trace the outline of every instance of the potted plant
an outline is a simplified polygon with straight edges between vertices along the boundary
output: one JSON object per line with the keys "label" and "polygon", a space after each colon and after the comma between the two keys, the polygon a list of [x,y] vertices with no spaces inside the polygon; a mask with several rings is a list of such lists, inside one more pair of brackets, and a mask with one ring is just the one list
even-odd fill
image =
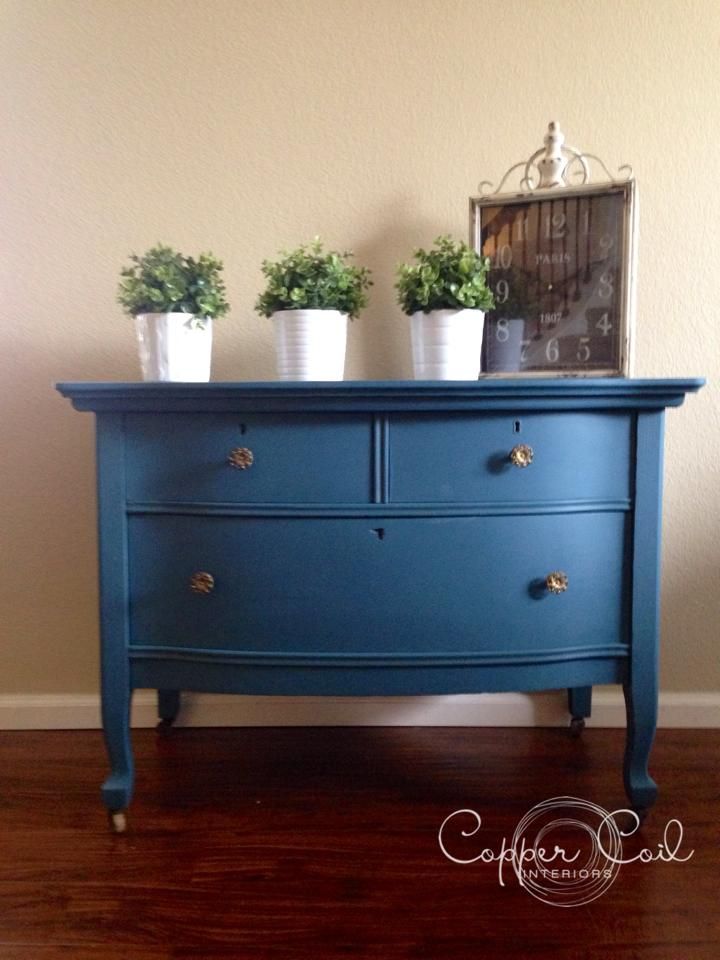
{"label": "potted plant", "polygon": [[131,255],[132,264],[122,269],[117,299],[128,314],[135,318],[143,380],[206,382],[210,377],[213,320],[227,313],[229,306],[225,298],[225,288],[221,273],[224,265],[210,253],[201,254],[198,258],[186,257],[167,246],[158,244],[141,256]]}
{"label": "potted plant", "polygon": [[282,380],[343,380],[348,319],[356,318],[367,303],[366,291],[371,285],[369,269],[349,264],[350,252],[326,251],[321,240],[316,237],[312,244],[300,246],[291,252],[282,251],[277,261],[263,260],[262,272],[267,281],[265,291],[257,298],[256,312],[273,319],[278,376]]}
{"label": "potted plant", "polygon": [[417,249],[414,254],[416,263],[399,265],[397,282],[398,302],[411,320],[411,334],[415,379],[478,379],[485,309],[493,309],[494,299],[486,279],[490,263],[488,258],[478,253],[467,245],[448,236],[439,236],[431,250]]}

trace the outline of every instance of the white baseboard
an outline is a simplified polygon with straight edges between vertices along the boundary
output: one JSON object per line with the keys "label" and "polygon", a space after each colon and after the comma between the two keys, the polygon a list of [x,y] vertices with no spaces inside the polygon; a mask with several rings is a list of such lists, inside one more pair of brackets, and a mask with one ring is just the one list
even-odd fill
{"label": "white baseboard", "polygon": [[[522,727],[565,726],[568,721],[565,696],[561,691],[529,695],[511,693],[416,697],[269,697],[185,694],[178,726],[212,727],[217,726],[464,726]],[[99,696],[86,694],[26,695],[0,695],[0,730],[25,730],[96,729],[100,727]],[[720,728],[720,692],[665,692],[659,697],[659,727],[664,728]],[[604,728],[625,727],[625,710],[621,691],[612,689],[596,691],[593,696],[593,715],[587,726]],[[153,727],[157,721],[154,692],[140,691],[133,698],[132,723],[133,727]]]}

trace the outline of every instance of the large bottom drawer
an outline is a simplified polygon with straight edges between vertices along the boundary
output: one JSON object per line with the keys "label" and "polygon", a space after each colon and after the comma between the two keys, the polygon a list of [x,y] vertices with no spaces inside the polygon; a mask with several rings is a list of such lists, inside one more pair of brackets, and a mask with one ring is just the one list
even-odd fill
{"label": "large bottom drawer", "polygon": [[[241,651],[368,654],[519,653],[549,654],[560,649],[606,647],[626,642],[622,614],[627,601],[625,567],[626,514],[606,513],[418,519],[340,519],[143,516],[129,517],[131,645]],[[556,571],[567,575],[567,589],[558,594],[549,591],[545,578]]]}

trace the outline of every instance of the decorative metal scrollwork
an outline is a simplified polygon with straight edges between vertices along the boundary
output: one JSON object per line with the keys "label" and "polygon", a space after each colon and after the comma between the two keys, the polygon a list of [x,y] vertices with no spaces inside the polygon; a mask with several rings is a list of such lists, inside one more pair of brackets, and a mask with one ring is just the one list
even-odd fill
{"label": "decorative metal scrollwork", "polygon": [[593,154],[587,153],[565,143],[565,138],[557,121],[552,121],[544,138],[544,146],[536,151],[526,160],[515,164],[507,170],[497,188],[489,181],[482,181],[478,188],[480,196],[485,197],[500,194],[505,184],[515,171],[524,171],[519,180],[520,193],[531,194],[537,190],[545,190],[557,187],[584,186],[591,181],[589,160],[595,162],[602,170],[610,182],[622,182],[632,179],[633,174],[632,167],[626,164],[618,167],[618,175],[614,177],[602,160]]}

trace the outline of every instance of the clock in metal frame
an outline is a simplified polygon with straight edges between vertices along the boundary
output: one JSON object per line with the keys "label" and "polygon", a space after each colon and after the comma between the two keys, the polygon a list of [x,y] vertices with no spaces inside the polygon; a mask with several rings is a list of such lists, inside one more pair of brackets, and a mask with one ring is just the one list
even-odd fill
{"label": "clock in metal frame", "polygon": [[[483,349],[483,376],[629,376],[634,305],[635,240],[637,225],[637,193],[630,166],[621,167],[615,180],[600,159],[566,145],[558,123],[550,123],[543,148],[507,171],[496,191],[487,193],[488,182],[480,184],[481,195],[470,198],[470,243],[491,260],[489,280],[497,306],[486,315]],[[523,168],[519,193],[500,193],[513,171]],[[607,182],[590,183],[589,160],[598,164],[609,178]],[[580,183],[570,185],[569,177],[576,176]]]}

